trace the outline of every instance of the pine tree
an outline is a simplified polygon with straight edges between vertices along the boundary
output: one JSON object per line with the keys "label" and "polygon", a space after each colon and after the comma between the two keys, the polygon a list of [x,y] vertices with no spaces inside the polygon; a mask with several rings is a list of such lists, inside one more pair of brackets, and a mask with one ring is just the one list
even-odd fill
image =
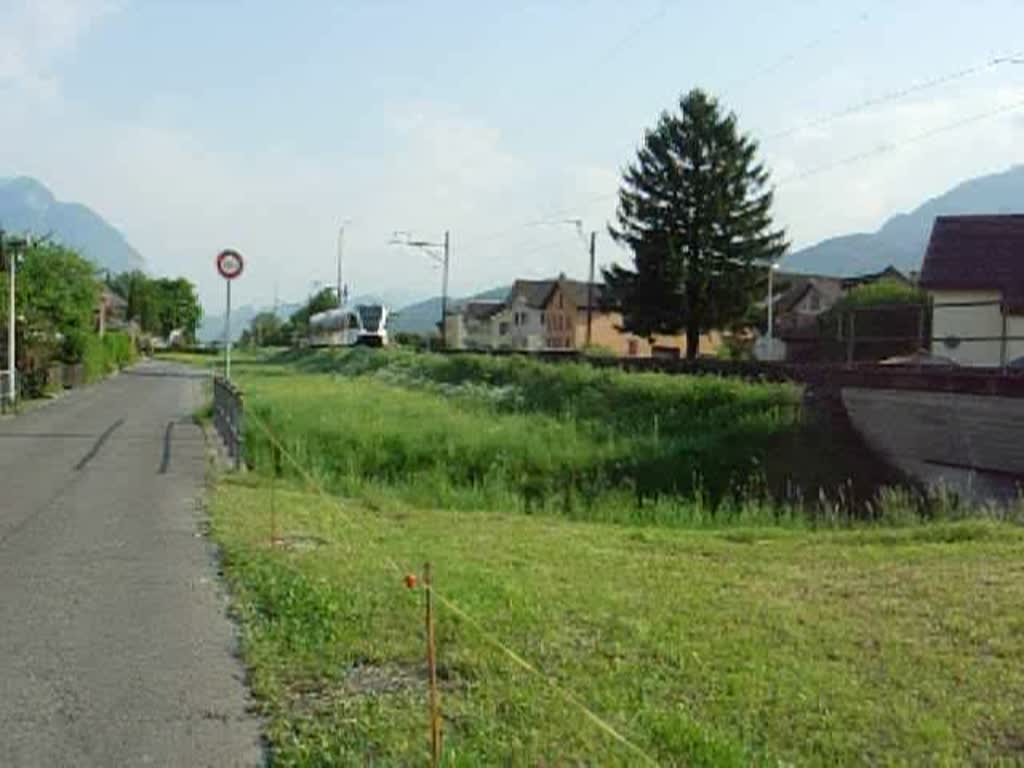
{"label": "pine tree", "polygon": [[770,211],[773,197],[766,169],[756,158],[757,143],[738,132],[735,114],[722,115],[717,101],[698,89],[680,98],[680,114],[663,112],[655,129],[647,131],[635,162],[627,167],[620,187],[617,224],[609,227],[611,237],[633,250],[633,270],[615,265],[603,272],[607,290],[605,302],[623,312],[623,329],[649,338],[656,334],[675,334],[685,329],[687,358],[696,357],[701,333],[725,327],[744,316],[764,280],[765,268],[783,254],[787,246],[783,230],[774,229]]}

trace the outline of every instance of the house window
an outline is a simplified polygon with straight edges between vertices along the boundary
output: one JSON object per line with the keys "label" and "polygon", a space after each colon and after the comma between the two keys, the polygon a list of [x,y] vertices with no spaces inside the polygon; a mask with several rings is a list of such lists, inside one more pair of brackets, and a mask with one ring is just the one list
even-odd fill
{"label": "house window", "polygon": [[639,345],[637,339],[629,339],[627,345],[628,355],[631,357],[635,357],[639,355]]}
{"label": "house window", "polygon": [[499,325],[499,335],[507,335],[509,331],[509,322],[501,322]]}

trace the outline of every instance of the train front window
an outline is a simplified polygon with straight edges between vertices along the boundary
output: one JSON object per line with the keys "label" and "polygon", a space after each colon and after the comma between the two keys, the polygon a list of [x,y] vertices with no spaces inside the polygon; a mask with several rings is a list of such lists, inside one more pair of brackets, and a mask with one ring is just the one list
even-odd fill
{"label": "train front window", "polygon": [[363,328],[369,332],[375,332],[379,331],[383,312],[382,307],[373,305],[361,306],[358,309],[362,322]]}

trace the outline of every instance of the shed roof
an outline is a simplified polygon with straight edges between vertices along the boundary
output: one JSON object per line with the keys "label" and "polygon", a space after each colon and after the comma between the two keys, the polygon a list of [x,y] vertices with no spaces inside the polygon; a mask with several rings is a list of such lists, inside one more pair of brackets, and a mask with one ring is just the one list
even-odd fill
{"label": "shed roof", "polygon": [[528,307],[541,309],[545,306],[557,280],[552,279],[546,280],[530,280],[518,279],[514,283],[506,303],[511,303],[517,295],[521,295]]}
{"label": "shed roof", "polygon": [[998,290],[1009,307],[1019,310],[1024,308],[1024,214],[986,215],[942,216],[936,218],[924,259],[920,280],[921,287],[931,290]]}

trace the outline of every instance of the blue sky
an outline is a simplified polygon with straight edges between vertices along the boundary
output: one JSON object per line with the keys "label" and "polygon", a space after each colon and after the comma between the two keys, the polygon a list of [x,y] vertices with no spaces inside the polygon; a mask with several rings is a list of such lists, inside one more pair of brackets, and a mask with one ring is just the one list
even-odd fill
{"label": "blue sky", "polygon": [[[249,270],[236,289],[243,303],[298,298],[317,280],[332,280],[337,226],[346,219],[346,275],[356,293],[375,293],[397,303],[436,293],[441,277],[421,255],[386,245],[393,229],[433,239],[452,229],[454,294],[488,288],[520,276],[583,274],[583,246],[564,218],[577,217],[601,232],[613,212],[616,181],[647,126],[694,85],[714,91],[757,139],[779,186],[775,213],[797,246],[830,236],[869,228],[968,177],[1004,169],[1024,158],[1024,106],[876,157],[796,180],[799,175],[960,120],[1024,102],[1024,66],[986,66],[995,57],[1024,52],[1024,5],[1019,0],[910,2],[575,2],[519,3],[441,2],[231,2],[220,0],[0,0],[0,176],[27,174],[41,179],[62,199],[86,202],[123,230],[156,271],[189,275],[213,311],[222,295],[211,258],[220,247],[235,246],[249,258]],[[948,82],[817,126],[815,120],[885,93],[967,70]],[[624,258],[602,234],[598,261]]]}

